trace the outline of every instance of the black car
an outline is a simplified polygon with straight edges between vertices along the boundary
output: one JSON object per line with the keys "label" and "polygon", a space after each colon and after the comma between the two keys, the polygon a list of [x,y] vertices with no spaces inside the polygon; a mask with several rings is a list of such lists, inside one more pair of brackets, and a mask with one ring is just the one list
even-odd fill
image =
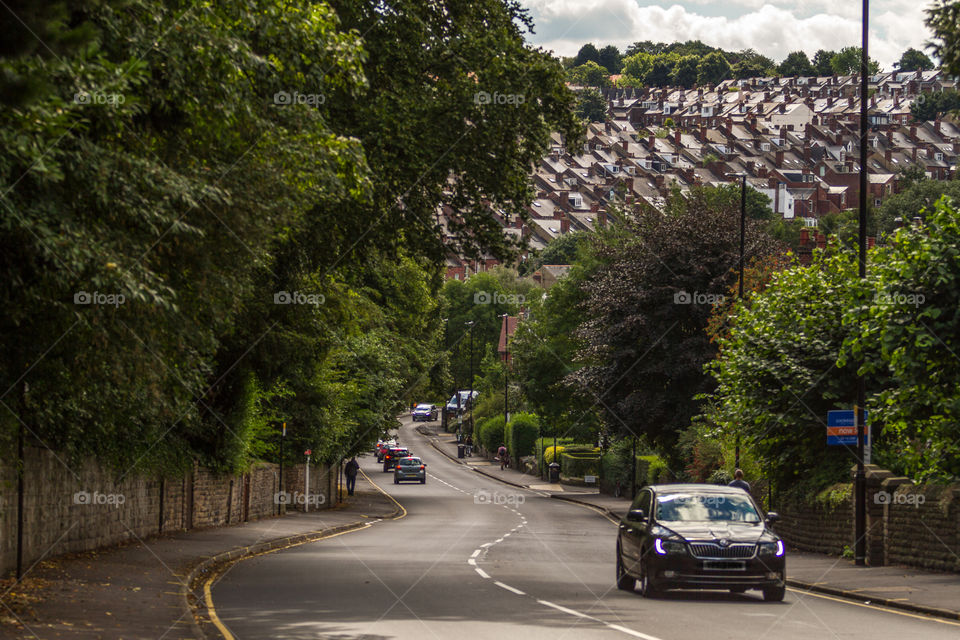
{"label": "black car", "polygon": [[383,472],[387,472],[393,470],[398,460],[410,456],[411,454],[407,448],[399,447],[392,447],[387,449],[383,456]]}
{"label": "black car", "polygon": [[649,485],[640,491],[620,524],[617,544],[616,577],[618,589],[632,591],[639,581],[641,593],[648,598],[665,589],[724,589],[737,593],[760,588],[766,601],[782,601],[785,593],[785,562],[784,543],[768,526],[779,517],[771,511],[764,519],[751,496],[740,488],[697,484]]}

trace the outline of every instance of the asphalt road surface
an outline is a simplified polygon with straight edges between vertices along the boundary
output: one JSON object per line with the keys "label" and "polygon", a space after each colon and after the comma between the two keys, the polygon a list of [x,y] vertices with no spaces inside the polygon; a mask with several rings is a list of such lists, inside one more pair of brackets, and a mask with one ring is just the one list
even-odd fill
{"label": "asphalt road surface", "polygon": [[873,640],[960,638],[960,624],[789,590],[783,603],[763,603],[759,591],[739,595],[717,592],[672,592],[652,600],[617,590],[614,585],[615,525],[595,511],[504,485],[451,461],[434,449],[406,422],[400,441],[427,462],[427,484],[395,484],[370,455],[360,461],[365,472],[405,507],[407,515],[397,520],[377,522],[368,528],[239,563],[231,568],[213,588],[213,600],[219,617],[237,639],[340,639],[373,640],[398,638],[558,640],[579,638],[712,639],[796,639],[869,637]]}

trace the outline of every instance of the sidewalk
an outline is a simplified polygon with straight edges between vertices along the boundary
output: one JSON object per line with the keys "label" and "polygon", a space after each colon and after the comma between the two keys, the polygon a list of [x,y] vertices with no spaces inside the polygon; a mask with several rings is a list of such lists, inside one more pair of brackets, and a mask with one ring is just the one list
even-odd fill
{"label": "sidewalk", "polygon": [[[827,555],[790,550],[787,557],[788,585],[796,589],[821,593],[855,600],[866,603],[956,620],[960,618],[960,576],[948,573],[931,572],[908,567],[894,566],[872,568],[855,566],[851,561]],[[593,507],[614,520],[619,520],[628,510],[630,502],[628,498],[617,498],[579,487],[550,484],[538,477],[525,474],[511,468],[500,471],[498,463],[488,463],[480,458],[457,459],[457,444],[454,435],[438,432],[440,427],[431,425],[417,429],[432,434],[431,443],[444,454],[458,462],[466,464],[479,472],[511,485],[541,491],[555,498]]]}
{"label": "sidewalk", "polygon": [[225,564],[272,549],[300,544],[367,525],[376,519],[395,517],[402,509],[360,475],[355,494],[339,507],[311,513],[292,512],[282,517],[250,522],[241,525],[186,532],[134,541],[124,546],[44,560],[29,570],[21,584],[0,590],[0,638],[133,638],[174,640],[221,637],[210,622],[204,600],[204,584]]}

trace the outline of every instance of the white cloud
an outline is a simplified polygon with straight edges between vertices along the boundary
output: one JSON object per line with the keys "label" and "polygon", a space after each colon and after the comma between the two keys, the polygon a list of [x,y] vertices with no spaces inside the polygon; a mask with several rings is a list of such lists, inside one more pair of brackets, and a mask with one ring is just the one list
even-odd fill
{"label": "white cloud", "polygon": [[[831,0],[729,0],[718,10],[716,2],[705,0],[688,0],[668,6],[641,6],[637,0],[522,0],[534,15],[537,33],[529,40],[561,55],[574,55],[585,42],[593,42],[598,45],[614,44],[623,49],[635,41],[647,40],[669,42],[698,39],[710,45],[732,50],[752,48],[779,62],[791,51],[804,50],[811,56],[819,49],[836,50],[845,46],[859,46],[861,39],[860,3]],[[872,3],[870,53],[888,70],[908,47],[923,48],[931,36],[924,23],[926,2],[914,0],[876,0]]]}

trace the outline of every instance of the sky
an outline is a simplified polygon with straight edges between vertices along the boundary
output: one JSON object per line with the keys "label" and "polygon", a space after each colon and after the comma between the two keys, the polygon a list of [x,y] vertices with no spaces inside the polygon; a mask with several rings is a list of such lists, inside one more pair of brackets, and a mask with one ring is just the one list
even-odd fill
{"label": "sky", "polygon": [[[817,49],[837,50],[845,46],[859,46],[861,42],[861,2],[854,0],[680,0],[673,1],[634,0],[521,0],[521,4],[530,10],[535,24],[535,33],[528,36],[528,40],[561,56],[574,56],[583,44],[592,42],[599,47],[615,44],[623,51],[632,42],[646,40],[666,42],[700,40],[709,45],[729,50],[753,49],[779,63],[791,51],[804,50],[812,58]],[[873,0],[870,4],[870,31],[869,54],[888,71],[906,49],[913,47],[929,53],[925,47],[931,36],[925,24],[925,9],[932,4],[929,0]]]}

